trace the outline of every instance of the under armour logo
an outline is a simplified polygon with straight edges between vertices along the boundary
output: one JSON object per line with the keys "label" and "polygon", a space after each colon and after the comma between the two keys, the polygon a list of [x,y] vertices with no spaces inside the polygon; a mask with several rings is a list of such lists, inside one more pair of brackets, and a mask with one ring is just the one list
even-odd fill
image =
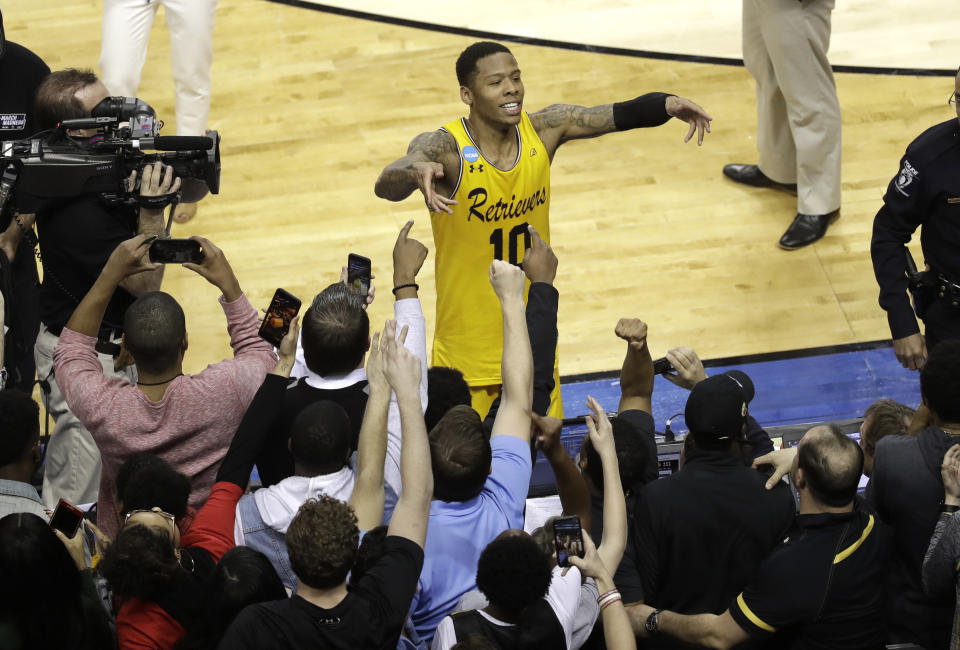
{"label": "under armour logo", "polygon": [[[478,169],[477,171],[482,172],[484,171],[484,166],[483,164],[482,164],[475,165],[479,168]],[[475,171],[475,167],[474,163],[469,165],[469,169],[470,173]]]}
{"label": "under armour logo", "polygon": [[530,153],[530,157],[536,156],[538,152],[536,148],[535,147],[531,149]]}

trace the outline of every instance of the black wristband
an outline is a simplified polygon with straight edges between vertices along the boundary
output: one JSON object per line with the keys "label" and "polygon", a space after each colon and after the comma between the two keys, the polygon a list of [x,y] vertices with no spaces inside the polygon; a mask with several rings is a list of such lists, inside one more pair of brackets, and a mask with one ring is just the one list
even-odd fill
{"label": "black wristband", "polygon": [[942,504],[941,507],[941,513],[950,514],[956,513],[956,512],[960,511],[960,505]]}
{"label": "black wristband", "polygon": [[398,291],[402,289],[409,288],[413,288],[418,291],[419,289],[419,285],[415,283],[411,283],[407,284],[403,284],[393,288],[392,291],[393,295],[396,296]]}
{"label": "black wristband", "polygon": [[671,95],[667,93],[651,92],[628,101],[613,104],[613,116],[615,128],[620,131],[638,128],[659,126],[667,122],[671,117],[667,112],[665,106],[666,99]]}

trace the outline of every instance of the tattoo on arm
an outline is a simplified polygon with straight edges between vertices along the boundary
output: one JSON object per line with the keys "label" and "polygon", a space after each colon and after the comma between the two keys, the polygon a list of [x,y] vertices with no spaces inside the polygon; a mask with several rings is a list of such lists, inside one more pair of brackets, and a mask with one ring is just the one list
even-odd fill
{"label": "tattoo on arm", "polygon": [[456,155],[456,142],[450,134],[438,130],[417,135],[411,142],[407,151],[407,155],[392,163],[383,170],[376,182],[375,191],[377,196],[393,201],[399,201],[408,197],[417,187],[417,183],[412,171],[413,163],[429,161],[443,164],[450,155]]}
{"label": "tattoo on arm", "polygon": [[541,137],[545,130],[558,130],[560,143],[573,139],[595,137],[615,130],[613,115],[613,104],[608,104],[591,107],[561,104],[554,104],[530,115],[531,122]]}

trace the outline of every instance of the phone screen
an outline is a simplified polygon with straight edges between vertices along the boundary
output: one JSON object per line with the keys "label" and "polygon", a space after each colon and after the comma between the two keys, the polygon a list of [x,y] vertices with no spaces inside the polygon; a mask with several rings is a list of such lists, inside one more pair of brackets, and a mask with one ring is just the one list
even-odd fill
{"label": "phone screen", "polygon": [[191,239],[157,239],[150,245],[149,254],[151,262],[168,264],[169,263],[190,263],[199,264],[203,262],[204,254],[200,243]]}
{"label": "phone screen", "polygon": [[362,295],[366,296],[369,291],[371,275],[371,262],[369,258],[359,255],[351,253],[348,257],[347,276],[347,284],[353,291]]}
{"label": "phone screen", "polygon": [[301,306],[300,299],[279,287],[275,293],[259,330],[260,337],[272,344],[274,347],[278,347],[289,329],[290,323],[297,314]]}
{"label": "phone screen", "polygon": [[61,532],[69,538],[73,538],[77,532],[82,522],[84,511],[61,498],[49,522],[52,528]]}
{"label": "phone screen", "polygon": [[578,515],[569,517],[562,517],[554,520],[554,539],[557,556],[558,566],[565,567],[570,566],[568,559],[572,556],[583,557],[585,552],[581,529],[581,524]]}

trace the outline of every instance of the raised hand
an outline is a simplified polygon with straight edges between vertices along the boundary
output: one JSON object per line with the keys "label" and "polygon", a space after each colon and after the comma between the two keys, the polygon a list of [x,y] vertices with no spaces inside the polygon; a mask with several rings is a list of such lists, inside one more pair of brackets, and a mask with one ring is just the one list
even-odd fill
{"label": "raised hand", "polygon": [[408,327],[404,326],[400,334],[396,339],[386,336],[386,330],[380,351],[383,356],[383,369],[385,378],[391,387],[397,394],[398,399],[404,395],[414,395],[419,401],[419,384],[421,376],[421,364],[419,358],[403,346],[408,332]]}
{"label": "raised hand", "polygon": [[556,453],[563,452],[563,447],[561,443],[562,424],[562,420],[558,418],[542,416],[532,411],[529,414],[531,418],[534,432],[536,448],[543,451],[544,455],[548,457]]}
{"label": "raised hand", "polygon": [[501,303],[512,298],[519,298],[522,302],[525,286],[525,274],[521,268],[501,260],[493,260],[489,270],[489,278],[495,292]]}
{"label": "raised hand", "polygon": [[425,199],[426,205],[431,212],[439,213],[444,212],[452,215],[453,211],[448,206],[457,204],[457,201],[444,197],[436,191],[436,181],[445,177],[442,163],[429,161],[427,162],[416,162],[412,164],[418,187]]}
{"label": "raised hand", "polygon": [[667,351],[666,356],[675,369],[677,373],[665,373],[664,377],[674,384],[690,390],[698,383],[708,377],[702,362],[694,350],[688,347],[681,347]]}
{"label": "raised hand", "polygon": [[[376,276],[371,273],[369,288],[367,294],[364,299],[363,309],[366,310],[375,298],[375,285],[373,281]],[[339,282],[344,284],[348,284],[348,270],[346,266],[342,266],[340,275]]]}
{"label": "raised hand", "polygon": [[594,448],[602,457],[606,454],[616,454],[611,422],[601,404],[593,396],[588,396],[587,405],[590,410],[585,419],[589,431],[588,436]]}
{"label": "raised hand", "polygon": [[787,449],[776,450],[754,459],[752,467],[756,469],[765,466],[771,466],[774,472],[764,485],[768,491],[778,484],[781,479],[791,471],[797,452],[797,447],[785,448]]}
{"label": "raised hand", "polygon": [[620,318],[615,329],[615,334],[620,338],[624,340],[634,349],[641,352],[646,344],[647,333],[648,327],[642,320],[634,318]]}
{"label": "raised hand", "polygon": [[571,555],[568,560],[570,564],[578,568],[585,577],[590,577],[596,579],[606,579],[607,582],[611,582],[609,569],[605,566],[598,553],[595,545],[590,536],[586,530],[582,530],[581,533],[583,538],[584,550],[584,557],[581,558],[575,555]]}
{"label": "raised hand", "polygon": [[204,259],[200,264],[184,263],[184,267],[192,270],[203,277],[209,282],[220,289],[227,301],[231,302],[239,297],[241,293],[238,281],[228,260],[221,250],[206,238],[192,235],[191,239],[200,242],[204,255]]}
{"label": "raised hand", "polygon": [[415,221],[411,220],[404,225],[399,234],[393,250],[393,264],[394,286],[414,283],[417,275],[423,264],[428,253],[428,249],[419,241],[408,236]]}
{"label": "raised hand", "polygon": [[945,503],[952,505],[960,504],[960,444],[955,444],[948,449],[944,456],[941,467],[941,475],[943,480],[945,496]]}
{"label": "raised hand", "polygon": [[550,245],[545,242],[533,226],[528,226],[528,230],[531,236],[531,247],[526,249],[522,264],[523,270],[531,283],[538,282],[552,284],[556,276],[558,264],[558,259]]}
{"label": "raised hand", "polygon": [[385,322],[382,338],[380,332],[375,332],[372,338],[365,369],[371,393],[379,391],[389,393],[390,389],[384,370],[384,353],[388,341],[396,338],[396,320],[389,320]]}
{"label": "raised hand", "polygon": [[148,271],[152,271],[162,268],[161,264],[149,262],[149,245],[158,237],[140,234],[119,244],[111,254],[102,272],[103,275],[112,277],[118,283],[126,277]]}
{"label": "raised hand", "polygon": [[665,103],[666,112],[670,115],[688,123],[690,128],[684,139],[685,143],[690,141],[694,133],[698,133],[697,144],[702,145],[705,134],[711,132],[710,122],[714,119],[700,106],[688,99],[675,96],[669,96]]}

